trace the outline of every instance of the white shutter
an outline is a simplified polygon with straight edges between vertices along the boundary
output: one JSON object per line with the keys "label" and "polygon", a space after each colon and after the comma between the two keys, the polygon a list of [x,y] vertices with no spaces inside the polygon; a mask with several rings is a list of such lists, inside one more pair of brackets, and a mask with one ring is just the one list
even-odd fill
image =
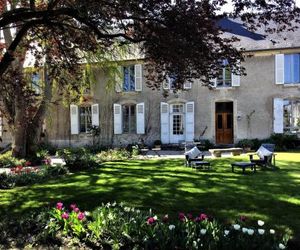
{"label": "white shutter", "polygon": [[192,87],[192,83],[190,82],[185,82],[183,87],[185,88],[183,89],[191,89]]}
{"label": "white shutter", "polygon": [[278,84],[284,84],[284,54],[279,54],[275,55],[275,83]]}
{"label": "white shutter", "polygon": [[145,134],[145,112],[144,103],[138,103],[136,106],[136,111],[137,115],[136,116],[137,134]]}
{"label": "white shutter", "polygon": [[114,134],[122,134],[122,106],[119,104],[114,104],[113,109],[114,107]]}
{"label": "white shutter", "polygon": [[235,87],[240,86],[240,75],[231,74],[232,80],[232,86]]}
{"label": "white shutter", "polygon": [[99,104],[94,104],[91,106],[92,112],[92,125],[95,126],[99,126]]}
{"label": "white shutter", "polygon": [[142,91],[143,76],[142,71],[142,66],[141,64],[137,64],[136,66],[135,64],[135,91]]}
{"label": "white shutter", "polygon": [[[236,87],[240,86],[240,75],[237,75],[232,73],[231,76],[231,81],[232,79],[231,85],[232,87]],[[238,68],[239,68],[241,67],[240,62],[239,60],[237,63]]]}
{"label": "white shutter", "polygon": [[79,134],[79,113],[78,106],[76,105],[70,105],[70,117],[71,133],[72,135],[77,134]]}
{"label": "white shutter", "polygon": [[161,112],[161,142],[165,144],[169,143],[170,139],[169,126],[169,105],[167,103],[161,102],[161,108],[160,106]]}
{"label": "white shutter", "polygon": [[274,118],[273,131],[275,133],[283,133],[283,99],[281,98],[275,98],[274,101],[274,105],[273,114]]}
{"label": "white shutter", "polygon": [[194,139],[194,102],[187,102],[186,105],[186,117],[185,140],[188,141],[193,141]]}
{"label": "white shutter", "polygon": [[115,91],[117,92],[121,92],[123,88],[124,74],[124,70],[122,66],[119,66],[117,72],[115,74]]}

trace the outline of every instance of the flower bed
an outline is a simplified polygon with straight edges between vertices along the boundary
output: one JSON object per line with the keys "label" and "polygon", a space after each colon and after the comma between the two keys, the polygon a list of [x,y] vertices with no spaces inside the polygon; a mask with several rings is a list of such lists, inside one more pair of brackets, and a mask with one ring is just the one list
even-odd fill
{"label": "flower bed", "polygon": [[49,213],[50,217],[47,223],[46,229],[48,234],[55,239],[60,239],[63,243],[67,238],[69,242],[78,242],[92,248],[119,249],[123,248],[126,249],[285,249],[288,238],[275,232],[275,230],[266,226],[264,222],[259,220],[256,226],[249,226],[245,217],[241,217],[236,223],[229,225],[224,225],[219,223],[214,219],[203,213],[196,215],[179,213],[177,220],[170,220],[168,214],[160,217],[154,214],[151,210],[147,213],[134,208],[126,207],[115,203],[103,205],[91,213],[82,211],[73,203],[68,210],[60,201]]}

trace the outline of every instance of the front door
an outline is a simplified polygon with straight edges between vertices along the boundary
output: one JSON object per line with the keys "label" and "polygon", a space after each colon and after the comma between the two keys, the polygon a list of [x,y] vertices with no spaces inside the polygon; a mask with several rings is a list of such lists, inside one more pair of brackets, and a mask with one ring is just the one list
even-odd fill
{"label": "front door", "polygon": [[185,140],[185,135],[184,126],[185,122],[184,109],[184,105],[182,104],[175,104],[171,105],[170,124],[170,143],[178,143]]}
{"label": "front door", "polygon": [[233,103],[231,102],[224,102],[220,103],[216,103],[216,143],[219,144],[232,144],[233,142]]}

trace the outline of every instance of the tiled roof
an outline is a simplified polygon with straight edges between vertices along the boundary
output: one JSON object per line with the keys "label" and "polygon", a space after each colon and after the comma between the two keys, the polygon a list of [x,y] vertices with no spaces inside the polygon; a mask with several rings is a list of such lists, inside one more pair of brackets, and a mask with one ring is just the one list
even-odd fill
{"label": "tiled roof", "polygon": [[[272,49],[293,48],[297,47],[300,48],[300,24],[298,29],[295,31],[285,31],[280,33],[268,34],[265,31],[265,27],[258,28],[255,32],[248,31],[241,21],[234,19],[224,19],[219,22],[220,26],[227,31],[225,34],[225,36],[229,35],[230,36],[234,35],[241,40],[235,43],[238,48],[243,48],[247,51],[264,50]],[[274,28],[275,24],[270,24],[270,27]]]}

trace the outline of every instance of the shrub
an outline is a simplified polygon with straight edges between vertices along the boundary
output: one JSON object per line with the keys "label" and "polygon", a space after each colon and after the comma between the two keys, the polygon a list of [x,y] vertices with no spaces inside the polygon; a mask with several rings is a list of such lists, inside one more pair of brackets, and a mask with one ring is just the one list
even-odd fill
{"label": "shrub", "polygon": [[290,149],[295,149],[297,144],[298,139],[297,135],[281,134],[272,134],[268,140],[271,143],[275,144],[276,150],[277,151],[284,151]]}
{"label": "shrub", "polygon": [[87,149],[83,148],[66,148],[57,151],[57,155],[65,160],[66,164],[69,169],[69,170],[74,171],[88,169],[96,167],[98,165],[96,156],[95,155],[90,153]]}
{"label": "shrub", "polygon": [[15,185],[15,180],[11,174],[3,173],[1,173],[0,176],[0,189],[9,189],[14,187]]}
{"label": "shrub", "polygon": [[59,164],[54,166],[46,165],[44,167],[44,172],[46,176],[55,177],[62,175],[64,175],[68,173],[69,172],[67,167],[63,165]]}
{"label": "shrub", "polygon": [[130,158],[131,156],[130,152],[125,149],[111,149],[100,152],[96,155],[97,159],[101,162],[108,161],[125,160]]}
{"label": "shrub", "polygon": [[40,168],[34,167],[28,167],[18,166],[14,168],[11,168],[11,172],[7,175],[6,173],[0,174],[0,189],[7,189],[12,188],[15,186],[23,186],[41,182],[50,177],[57,177],[57,176],[66,174],[68,171],[67,167],[62,165],[52,166],[45,165]]}
{"label": "shrub", "polygon": [[23,159],[18,159],[12,156],[12,152],[10,151],[9,151],[5,153],[0,155],[0,167],[4,168],[8,168],[13,167],[17,165],[21,165],[25,163],[25,160]]}
{"label": "shrub", "polygon": [[244,148],[253,148],[254,144],[253,140],[249,139],[243,139],[241,140],[237,143],[238,148],[239,147]]}

